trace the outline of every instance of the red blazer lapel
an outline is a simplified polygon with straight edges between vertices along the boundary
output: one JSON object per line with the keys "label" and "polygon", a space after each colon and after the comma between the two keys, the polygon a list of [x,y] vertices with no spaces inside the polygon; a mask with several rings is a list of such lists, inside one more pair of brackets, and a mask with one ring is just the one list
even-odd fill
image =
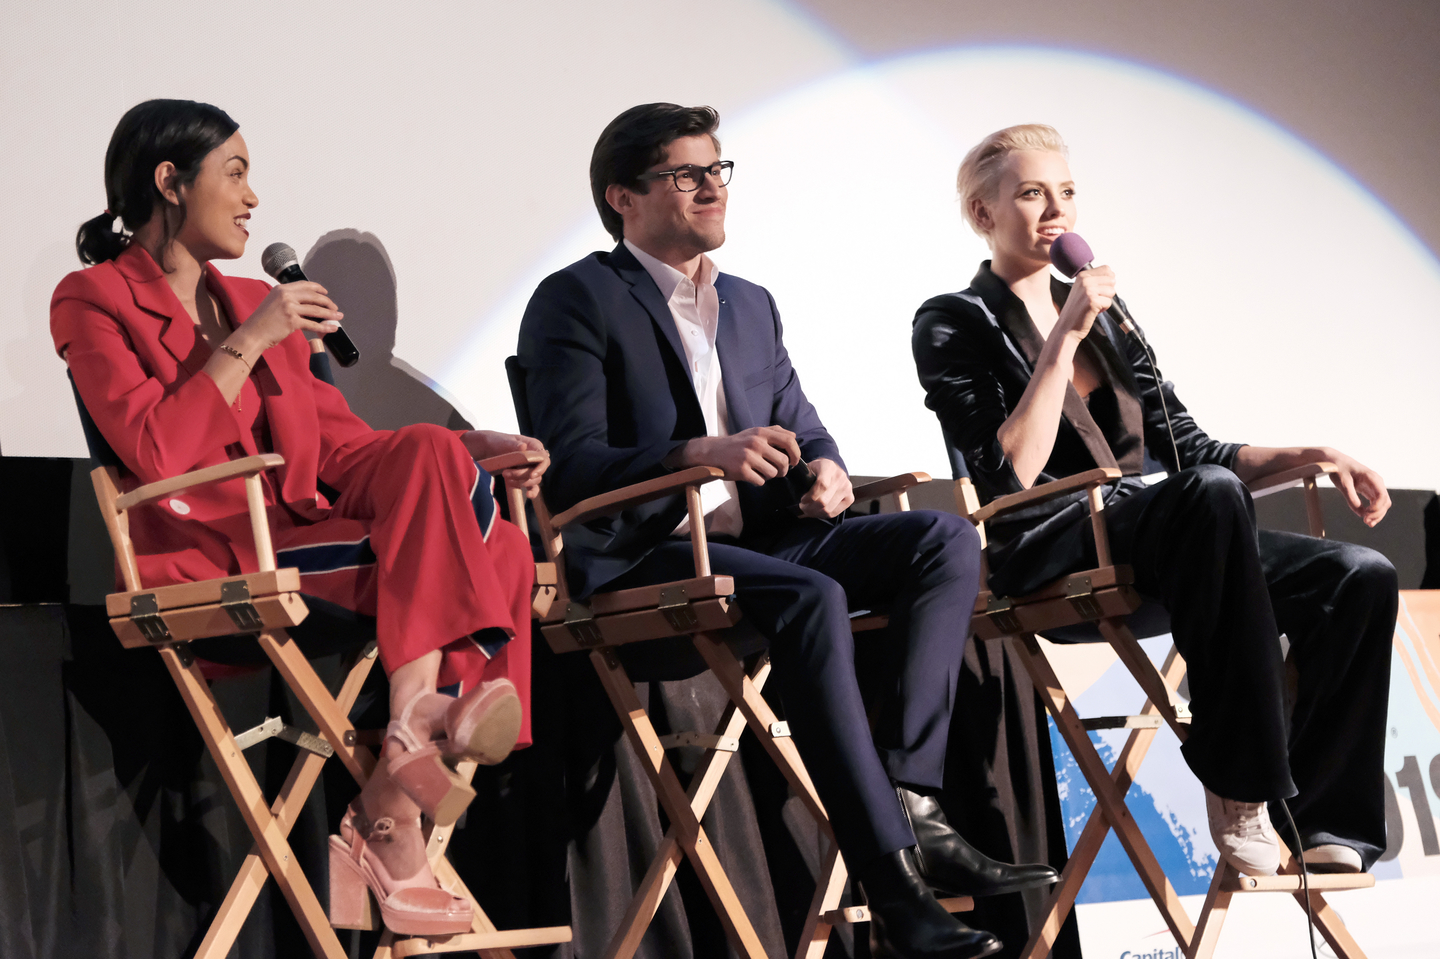
{"label": "red blazer lapel", "polygon": [[196,354],[197,337],[193,321],[175,295],[160,268],[142,247],[133,243],[114,261],[117,270],[126,281],[137,306],[155,317],[162,327],[158,340],[192,376],[199,373],[207,358]]}

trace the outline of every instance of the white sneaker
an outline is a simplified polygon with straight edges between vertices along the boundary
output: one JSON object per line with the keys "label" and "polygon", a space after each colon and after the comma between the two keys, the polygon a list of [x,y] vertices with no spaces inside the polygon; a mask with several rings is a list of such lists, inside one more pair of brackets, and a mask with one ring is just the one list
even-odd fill
{"label": "white sneaker", "polygon": [[1247,803],[1225,799],[1206,789],[1205,796],[1211,834],[1222,857],[1239,871],[1249,876],[1266,876],[1275,874],[1279,867],[1280,858],[1277,838],[1270,821],[1265,803]]}
{"label": "white sneaker", "polygon": [[1303,851],[1302,858],[1311,873],[1360,873],[1363,868],[1363,862],[1358,852],[1351,847],[1341,844],[1322,844]]}

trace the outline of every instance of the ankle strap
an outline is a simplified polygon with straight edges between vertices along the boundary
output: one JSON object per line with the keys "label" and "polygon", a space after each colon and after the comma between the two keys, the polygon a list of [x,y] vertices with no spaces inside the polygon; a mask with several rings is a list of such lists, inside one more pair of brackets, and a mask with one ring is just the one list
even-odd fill
{"label": "ankle strap", "polygon": [[348,807],[347,817],[352,833],[350,842],[352,856],[357,862],[361,859],[365,846],[372,842],[393,842],[394,819],[387,816],[372,822],[364,810],[358,796]]}

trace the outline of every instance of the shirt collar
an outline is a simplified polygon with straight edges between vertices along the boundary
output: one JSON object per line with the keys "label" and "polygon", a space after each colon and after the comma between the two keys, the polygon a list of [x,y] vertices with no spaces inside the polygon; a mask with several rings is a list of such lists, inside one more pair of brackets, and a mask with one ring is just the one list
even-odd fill
{"label": "shirt collar", "polygon": [[[671,266],[659,260],[626,238],[622,241],[653,279],[667,303],[672,299],[677,288],[690,278]],[[706,283],[713,286],[715,280],[718,275],[718,269],[708,255],[701,254],[700,274]]]}

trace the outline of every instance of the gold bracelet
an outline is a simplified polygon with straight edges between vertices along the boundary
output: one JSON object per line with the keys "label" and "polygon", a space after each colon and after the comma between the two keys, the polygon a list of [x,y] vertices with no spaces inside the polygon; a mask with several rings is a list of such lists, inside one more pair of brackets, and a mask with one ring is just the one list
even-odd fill
{"label": "gold bracelet", "polygon": [[227,344],[222,343],[218,348],[218,350],[234,357],[239,360],[247,366],[247,371],[253,370],[253,366],[240,351]]}

